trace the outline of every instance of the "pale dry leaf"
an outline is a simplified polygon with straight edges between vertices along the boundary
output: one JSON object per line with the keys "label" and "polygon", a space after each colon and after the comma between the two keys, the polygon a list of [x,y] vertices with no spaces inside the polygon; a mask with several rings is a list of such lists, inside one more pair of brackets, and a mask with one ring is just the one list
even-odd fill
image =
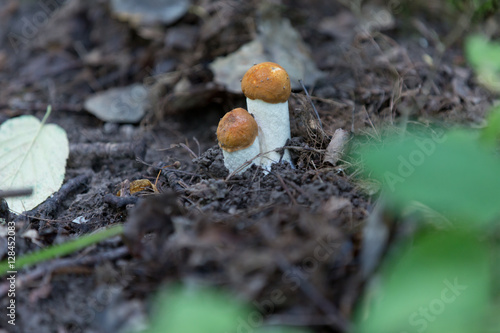
{"label": "pale dry leaf", "polygon": [[342,155],[345,147],[349,139],[349,133],[344,130],[339,128],[335,132],[328,146],[327,147],[326,152],[324,157],[324,161],[335,165]]}
{"label": "pale dry leaf", "polygon": [[38,119],[32,116],[20,116],[4,122],[0,127],[0,190],[6,190],[16,188],[33,188],[33,194],[28,197],[18,197],[6,199],[10,209],[16,212],[26,211],[35,207],[60,188],[64,179],[66,163],[69,153],[69,146],[66,132],[56,124],[42,124]]}

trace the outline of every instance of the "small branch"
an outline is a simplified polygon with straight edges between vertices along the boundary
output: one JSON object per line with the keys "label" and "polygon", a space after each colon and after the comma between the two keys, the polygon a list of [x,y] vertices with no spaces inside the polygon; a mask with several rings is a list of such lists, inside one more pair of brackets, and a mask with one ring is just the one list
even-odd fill
{"label": "small branch", "polygon": [[146,145],[145,141],[141,141],[138,143],[105,143],[99,142],[90,144],[84,143],[74,144],[70,144],[69,165],[80,165],[85,164],[85,160],[88,163],[97,158],[128,158],[135,159],[136,156],[142,159],[144,158],[146,151]]}
{"label": "small branch", "polygon": [[58,192],[57,192],[50,197],[44,202],[35,208],[31,210],[19,215],[18,219],[26,216],[38,218],[35,216],[42,213],[46,216],[51,216],[61,207],[61,203],[75,192],[81,188],[85,187],[86,188],[91,178],[91,174],[83,174],[69,180],[64,184],[61,187]]}
{"label": "small branch", "polygon": [[124,208],[128,205],[132,204],[136,204],[140,197],[134,196],[120,197],[110,193],[108,193],[103,198],[104,202],[114,207],[119,209]]}
{"label": "small branch", "polygon": [[322,123],[318,112],[305,86],[302,81],[303,80],[298,80],[302,87],[305,93],[307,98],[313,109],[318,120],[321,130],[323,130]]}
{"label": "small branch", "polygon": [[185,193],[185,188],[179,183],[183,180],[174,172],[177,170],[173,170],[166,168],[161,171],[164,176],[167,180],[169,185],[175,192],[180,193]]}
{"label": "small branch", "polygon": [[0,191],[0,198],[16,197],[23,196],[28,196],[32,194],[33,193],[33,189],[31,188],[28,188],[24,189],[18,189],[12,190]]}

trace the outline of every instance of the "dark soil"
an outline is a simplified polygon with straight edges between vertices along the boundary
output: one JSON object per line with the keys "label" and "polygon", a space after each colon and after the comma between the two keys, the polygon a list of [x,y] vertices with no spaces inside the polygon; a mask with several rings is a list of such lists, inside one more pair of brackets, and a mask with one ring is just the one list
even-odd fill
{"label": "dark soil", "polygon": [[[11,215],[17,226],[17,256],[78,237],[118,223],[125,223],[124,237],[112,238],[61,259],[46,262],[18,271],[16,327],[7,326],[5,315],[0,316],[0,327],[10,332],[119,332],[143,325],[151,310],[151,299],[162,286],[178,282],[224,287],[253,304],[272,299],[278,290],[284,298],[270,313],[265,313],[266,323],[309,327],[318,332],[340,332],[348,330],[352,313],[363,288],[359,258],[363,226],[373,207],[376,195],[357,182],[358,166],[344,160],[334,165],[323,162],[324,153],[333,132],[340,127],[356,135],[378,136],[381,127],[408,123],[481,126],[493,98],[478,85],[464,58],[460,37],[443,48],[430,36],[448,36],[454,33],[453,22],[460,13],[445,19],[429,10],[427,3],[394,11],[394,24],[368,34],[353,29],[364,20],[339,3],[327,0],[307,1],[283,1],[281,9],[311,48],[313,59],[326,75],[309,89],[323,124],[324,134],[313,124],[312,107],[302,91],[295,91],[290,100],[293,138],[290,144],[295,167],[276,164],[268,174],[253,166],[242,174],[229,177],[215,135],[218,120],[233,107],[246,105],[243,96],[229,93],[214,83],[208,64],[217,57],[231,53],[253,38],[252,22],[257,13],[257,1],[246,1],[238,7],[237,1],[193,0],[194,9],[172,25],[155,27],[149,39],[140,30],[112,17],[107,0],[61,2],[31,38],[12,45],[12,32],[22,34],[24,18],[31,20],[40,9],[37,2],[4,1],[0,6],[0,123],[24,113],[42,118],[48,103],[55,109],[49,121],[58,124],[67,131],[71,150],[64,187],[53,197],[25,215]],[[83,109],[84,98],[98,91],[134,83],[143,81],[154,87],[151,108],[140,125],[104,123]],[[157,194],[150,188],[130,195],[130,181],[148,179],[157,186]],[[181,79],[188,80],[188,94],[177,94],[173,88]],[[5,309],[7,284],[0,281],[0,308]],[[6,244],[0,237],[0,254],[4,256]],[[348,23],[339,25],[337,15],[344,15]],[[178,33],[183,42],[172,43]],[[217,19],[223,10],[226,20]]]}

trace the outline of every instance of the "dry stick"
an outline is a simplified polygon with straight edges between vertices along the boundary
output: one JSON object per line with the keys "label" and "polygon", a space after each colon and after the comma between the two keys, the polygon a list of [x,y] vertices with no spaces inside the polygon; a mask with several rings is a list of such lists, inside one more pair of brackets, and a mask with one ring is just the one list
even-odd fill
{"label": "dry stick", "polygon": [[173,172],[177,170],[165,169],[160,170],[167,180],[169,185],[175,192],[180,193],[185,193],[185,189],[184,187],[180,185],[181,178]]}
{"label": "dry stick", "polygon": [[197,145],[198,149],[198,156],[201,156],[201,147],[199,142],[196,137],[193,137],[193,139]]}
{"label": "dry stick", "polygon": [[188,151],[188,152],[192,157],[193,158],[198,158],[198,157],[186,144],[182,143],[179,143],[177,144],[183,148]]}
{"label": "dry stick", "polygon": [[374,130],[378,138],[379,136],[380,138],[380,134],[378,132],[371,119],[371,117],[367,110],[365,106],[363,105],[362,107],[368,118],[369,122],[371,126]]}
{"label": "dry stick", "polygon": [[202,175],[186,171],[175,169],[169,168],[169,167],[173,166],[176,167],[176,164],[163,166],[163,167],[156,165],[151,164],[146,162],[140,158],[138,157],[136,157],[136,161],[140,163],[160,171],[163,170],[167,169],[167,167],[170,172],[174,172],[192,176],[202,177],[200,176]]}
{"label": "dry stick", "polygon": [[[58,259],[39,264],[37,268],[24,275],[17,277],[17,287],[20,288],[24,285],[53,272],[58,269],[71,267],[96,264],[105,260],[114,260],[123,257],[129,253],[127,246],[123,246],[106,252],[81,258],[70,258]],[[4,283],[0,285],[0,297],[3,297],[9,289],[9,283]]]}
{"label": "dry stick", "polygon": [[146,145],[145,141],[138,141],[140,142],[118,143],[107,143],[99,142],[90,144],[86,143],[70,144],[70,152],[69,161],[78,161],[83,155],[86,159],[99,158],[134,158],[138,156],[142,158],[145,154],[146,150]]}
{"label": "dry stick", "polygon": [[21,219],[25,217],[39,218],[35,216],[37,212],[42,212],[47,215],[51,215],[58,210],[61,206],[61,202],[69,196],[80,188],[87,187],[88,183],[90,182],[91,176],[90,174],[83,174],[71,179],[61,186],[58,192],[57,192],[50,197],[43,203],[31,210],[19,215],[16,220]]}
{"label": "dry stick", "polygon": [[318,120],[321,130],[323,131],[322,123],[318,112],[305,86],[302,81],[303,80],[298,80],[298,81],[301,85],[305,93],[307,98],[313,109]]}
{"label": "dry stick", "polygon": [[33,193],[33,189],[31,188],[27,188],[25,189],[18,189],[12,190],[0,191],[0,199],[3,198],[13,197],[24,196],[28,196],[32,194]]}
{"label": "dry stick", "polygon": [[104,196],[103,201],[106,203],[117,208],[123,208],[130,204],[136,204],[140,197],[134,196],[120,197],[110,193],[108,193]]}
{"label": "dry stick", "polygon": [[336,101],[332,99],[323,98],[315,96],[313,96],[309,97],[313,100],[319,101],[323,103],[332,105],[340,108],[344,108],[349,106],[349,104],[344,103]]}

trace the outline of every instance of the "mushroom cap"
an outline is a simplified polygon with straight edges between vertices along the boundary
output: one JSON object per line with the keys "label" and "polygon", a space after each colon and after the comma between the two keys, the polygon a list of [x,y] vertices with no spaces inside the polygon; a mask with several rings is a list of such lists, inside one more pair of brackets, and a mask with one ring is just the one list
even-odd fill
{"label": "mushroom cap", "polygon": [[269,103],[275,104],[287,101],[291,93],[291,86],[288,74],[282,66],[272,62],[264,62],[253,66],[245,73],[241,82],[241,87],[245,96],[253,100],[257,99]]}
{"label": "mushroom cap", "polygon": [[218,124],[217,133],[217,139],[221,148],[228,152],[232,152],[244,149],[250,147],[254,142],[258,134],[258,126],[252,115],[242,108],[237,108],[225,114]]}

